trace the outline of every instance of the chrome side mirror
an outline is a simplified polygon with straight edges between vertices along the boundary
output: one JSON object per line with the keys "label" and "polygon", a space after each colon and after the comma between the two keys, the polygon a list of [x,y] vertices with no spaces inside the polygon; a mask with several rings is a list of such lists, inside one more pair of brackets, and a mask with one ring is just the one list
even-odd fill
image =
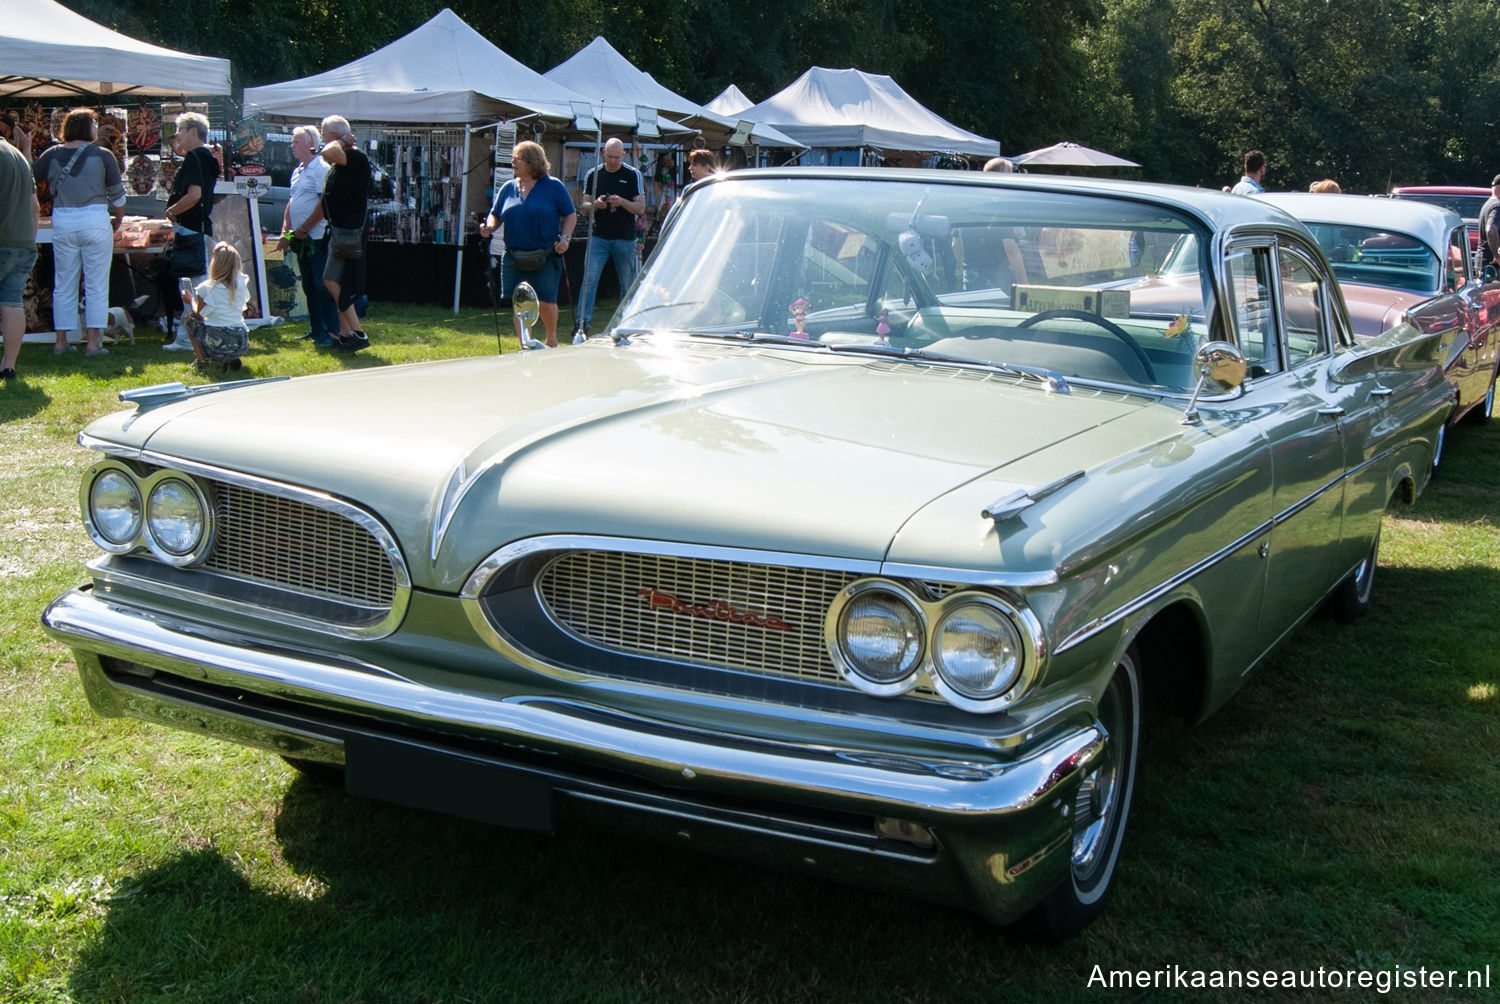
{"label": "chrome side mirror", "polygon": [[1247,365],[1244,355],[1235,345],[1222,341],[1204,343],[1195,353],[1193,367],[1199,378],[1181,422],[1187,425],[1200,424],[1201,420],[1196,405],[1206,383],[1211,382],[1216,385],[1219,393],[1225,393],[1241,388],[1247,373]]}
{"label": "chrome side mirror", "polygon": [[520,328],[520,342],[523,349],[545,348],[546,344],[531,337],[530,330],[539,318],[539,299],[533,287],[528,282],[521,282],[515,286],[512,296],[512,306],[515,318]]}

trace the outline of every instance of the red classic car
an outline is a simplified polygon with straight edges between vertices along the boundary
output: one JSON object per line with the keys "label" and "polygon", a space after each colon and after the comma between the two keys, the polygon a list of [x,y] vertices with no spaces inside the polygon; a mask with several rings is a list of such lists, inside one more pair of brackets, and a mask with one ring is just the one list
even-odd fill
{"label": "red classic car", "polygon": [[1479,230],[1478,217],[1483,204],[1492,194],[1490,189],[1478,186],[1397,186],[1390,191],[1393,198],[1422,202],[1452,211],[1462,218],[1468,230],[1470,252],[1477,254],[1479,243]]}

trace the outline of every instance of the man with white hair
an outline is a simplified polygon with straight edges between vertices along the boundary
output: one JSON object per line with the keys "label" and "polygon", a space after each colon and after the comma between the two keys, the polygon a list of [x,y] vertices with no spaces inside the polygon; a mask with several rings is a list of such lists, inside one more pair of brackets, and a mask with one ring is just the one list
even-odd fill
{"label": "man with white hair", "polygon": [[622,296],[634,281],[639,267],[636,246],[636,219],[645,214],[645,193],[642,177],[635,168],[624,164],[625,145],[617,138],[611,137],[603,148],[604,165],[595,167],[584,177],[581,210],[592,218],[585,267],[585,277],[579,301],[579,326],[584,333],[589,330],[598,283],[607,261],[614,261]]}
{"label": "man with white hair", "polygon": [[321,199],[330,164],[317,154],[321,146],[319,127],[301,124],[292,132],[291,151],[300,164],[291,172],[290,196],[285,208],[282,229],[283,236],[277,246],[286,249],[289,245],[297,260],[299,276],[309,316],[309,330],[301,337],[323,347],[331,346],[339,330],[337,307],[323,282],[328,256],[328,239]]}

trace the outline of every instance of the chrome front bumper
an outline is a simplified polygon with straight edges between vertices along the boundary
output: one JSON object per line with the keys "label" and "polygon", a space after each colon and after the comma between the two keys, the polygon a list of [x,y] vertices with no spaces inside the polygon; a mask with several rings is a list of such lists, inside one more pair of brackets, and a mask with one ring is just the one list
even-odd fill
{"label": "chrome front bumper", "polygon": [[[1093,725],[1060,734],[1020,759],[1003,763],[895,756],[856,749],[787,743],[687,728],[580,702],[540,696],[499,696],[423,685],[367,663],[269,647],[264,641],[174,620],[103,598],[86,586],[60,596],[43,613],[46,632],[73,649],[90,704],[102,716],[130,716],[299,758],[349,765],[351,791],[502,823],[480,791],[466,804],[423,804],[408,797],[411,787],[382,791],[379,779],[354,784],[355,751],[379,744],[424,773],[451,764],[462,779],[478,769],[502,770],[574,810],[698,848],[766,861],[975,909],[995,922],[1013,921],[1067,875],[1071,829],[1068,806],[1081,774],[1103,751],[1105,736]],[[875,835],[874,819],[903,820],[932,835],[932,846]]]}

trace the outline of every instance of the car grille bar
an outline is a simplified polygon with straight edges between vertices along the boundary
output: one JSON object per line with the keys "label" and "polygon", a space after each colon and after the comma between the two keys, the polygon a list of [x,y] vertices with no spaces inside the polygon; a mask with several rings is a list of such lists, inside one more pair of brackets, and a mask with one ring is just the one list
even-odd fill
{"label": "car grille bar", "polygon": [[583,642],[611,651],[818,682],[838,682],[838,674],[825,644],[824,618],[838,592],[859,576],[849,572],[667,555],[589,550],[567,552],[546,566],[536,580],[536,592],[544,608],[560,627]]}
{"label": "car grille bar", "polygon": [[223,482],[214,482],[216,539],[203,567],[217,572],[303,594],[318,596],[362,607],[389,610],[398,588],[392,565],[369,531],[339,514],[298,501]]}

